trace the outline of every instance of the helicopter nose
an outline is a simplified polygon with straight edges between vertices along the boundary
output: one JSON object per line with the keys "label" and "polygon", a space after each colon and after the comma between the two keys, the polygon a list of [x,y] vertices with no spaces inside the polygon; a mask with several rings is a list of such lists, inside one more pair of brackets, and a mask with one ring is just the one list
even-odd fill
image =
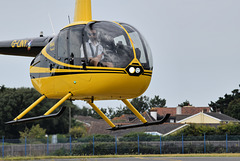
{"label": "helicopter nose", "polygon": [[126,69],[127,73],[131,76],[138,76],[142,74],[144,70],[143,70],[142,66],[141,66],[138,64],[134,65],[136,64],[131,64],[133,65],[129,65]]}

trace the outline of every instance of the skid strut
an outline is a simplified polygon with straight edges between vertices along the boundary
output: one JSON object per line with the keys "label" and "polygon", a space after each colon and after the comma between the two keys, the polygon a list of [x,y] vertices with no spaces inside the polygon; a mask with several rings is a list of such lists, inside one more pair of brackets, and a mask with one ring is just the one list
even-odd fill
{"label": "skid strut", "polygon": [[20,119],[24,116],[29,112],[31,111],[29,110],[31,110],[36,106],[47,97],[44,95],[42,96],[31,105],[20,114],[14,119],[16,121]]}
{"label": "skid strut", "polygon": [[52,107],[43,115],[29,118],[21,119],[24,115],[25,115],[37,105],[45,98],[47,97],[44,95],[42,96],[30,106],[19,115],[12,121],[7,122],[4,124],[11,124],[22,123],[26,122],[39,120],[44,119],[56,117],[60,116],[64,111],[65,111],[66,107],[63,107],[59,112],[55,114],[50,114],[58,107],[70,97],[73,95],[70,93],[69,93],[66,95]]}
{"label": "skid strut", "polygon": [[107,116],[92,102],[90,101],[88,102],[91,107],[106,121],[112,128],[115,128],[115,125],[111,122],[113,121],[109,120]]}
{"label": "skid strut", "polygon": [[167,120],[170,116],[170,114],[167,114],[162,120],[151,122],[148,123],[147,121],[134,107],[127,99],[124,99],[122,100],[131,111],[142,121],[142,124],[125,125],[117,125],[117,126],[113,124],[113,122],[109,119],[108,118],[93,102],[93,98],[91,101],[88,101],[89,104],[104,120],[112,127],[106,130],[114,130],[112,131],[119,130],[133,128],[145,126],[148,126],[162,124],[167,121]]}
{"label": "skid strut", "polygon": [[127,99],[124,99],[122,100],[131,111],[144,123],[147,123],[147,121],[134,107]]}
{"label": "skid strut", "polygon": [[127,99],[124,99],[122,100],[125,104],[138,118],[139,119],[143,122],[142,124],[138,124],[126,125],[118,125],[113,128],[106,129],[109,130],[113,130],[113,131],[125,129],[140,127],[147,126],[162,124],[167,121],[167,120],[170,116],[170,114],[166,114],[163,119],[162,119],[158,121],[151,122],[147,122],[147,121],[134,107]]}

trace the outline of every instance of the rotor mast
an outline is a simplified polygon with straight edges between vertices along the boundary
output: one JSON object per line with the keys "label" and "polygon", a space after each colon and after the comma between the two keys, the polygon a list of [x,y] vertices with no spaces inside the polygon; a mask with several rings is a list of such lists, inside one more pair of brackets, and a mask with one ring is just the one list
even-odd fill
{"label": "rotor mast", "polygon": [[76,0],[75,7],[74,23],[75,22],[84,21],[91,21],[92,19],[91,4],[91,0]]}

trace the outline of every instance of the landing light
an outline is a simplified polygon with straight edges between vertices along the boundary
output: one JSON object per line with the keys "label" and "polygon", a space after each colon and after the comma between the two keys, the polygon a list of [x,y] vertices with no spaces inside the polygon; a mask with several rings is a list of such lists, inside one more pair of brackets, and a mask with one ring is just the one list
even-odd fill
{"label": "landing light", "polygon": [[129,71],[131,74],[135,73],[135,68],[134,67],[130,67],[129,70]]}
{"label": "landing light", "polygon": [[141,71],[141,69],[137,67],[136,69],[136,73],[140,73]]}
{"label": "landing light", "polygon": [[144,70],[142,70],[144,69],[140,66],[131,65],[127,67],[126,70],[127,71],[129,75],[134,76],[138,76],[142,74]]}

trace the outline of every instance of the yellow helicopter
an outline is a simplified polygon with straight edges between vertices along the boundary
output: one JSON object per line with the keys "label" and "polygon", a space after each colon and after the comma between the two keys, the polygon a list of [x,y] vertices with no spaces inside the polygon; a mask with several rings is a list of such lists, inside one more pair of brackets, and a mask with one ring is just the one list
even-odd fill
{"label": "yellow helicopter", "polygon": [[[74,22],[64,27],[57,36],[51,37],[45,37],[41,35],[37,38],[6,41],[0,41],[0,54],[35,57],[32,61],[30,67],[30,73],[31,81],[34,87],[42,96],[20,114],[12,121],[6,122],[6,124],[12,124],[49,118],[60,116],[66,108],[62,108],[58,113],[52,114],[52,112],[68,99],[75,100],[84,100],[111,126],[110,130],[115,130],[163,123],[171,116],[167,114],[162,120],[154,122],[148,123],[144,117],[139,113],[127,99],[135,98],[143,94],[150,84],[153,67],[151,51],[146,41],[140,33],[135,28],[128,24],[114,21],[100,21],[92,20],[91,9],[91,0],[76,0],[75,9]],[[121,100],[142,122],[142,124],[123,126],[117,126],[109,119],[105,115],[94,103],[95,100]],[[23,118],[26,114],[46,98],[53,99],[61,99],[43,115],[30,118]]]}

